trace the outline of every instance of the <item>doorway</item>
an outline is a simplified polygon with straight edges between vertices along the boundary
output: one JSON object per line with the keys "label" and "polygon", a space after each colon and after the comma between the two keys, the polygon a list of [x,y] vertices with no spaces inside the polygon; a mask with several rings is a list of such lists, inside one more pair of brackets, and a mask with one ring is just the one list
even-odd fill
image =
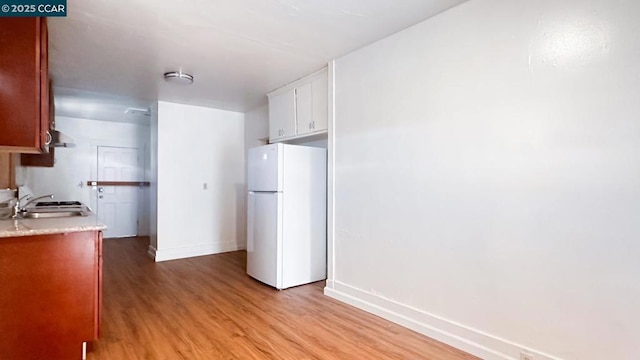
{"label": "doorway", "polygon": [[141,181],[142,173],[138,148],[103,146],[98,146],[97,153],[98,181],[111,183],[107,185],[100,185],[97,190],[97,217],[109,228],[103,232],[105,238],[128,237],[137,235],[138,223],[138,195],[139,187],[130,183]]}

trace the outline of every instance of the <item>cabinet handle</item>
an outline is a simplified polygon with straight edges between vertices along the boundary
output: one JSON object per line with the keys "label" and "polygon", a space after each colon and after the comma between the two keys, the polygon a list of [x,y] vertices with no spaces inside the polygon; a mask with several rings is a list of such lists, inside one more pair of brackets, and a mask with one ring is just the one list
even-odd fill
{"label": "cabinet handle", "polygon": [[46,138],[45,145],[47,145],[47,146],[51,144],[52,140],[52,136],[50,132],[50,131],[47,130],[46,133]]}

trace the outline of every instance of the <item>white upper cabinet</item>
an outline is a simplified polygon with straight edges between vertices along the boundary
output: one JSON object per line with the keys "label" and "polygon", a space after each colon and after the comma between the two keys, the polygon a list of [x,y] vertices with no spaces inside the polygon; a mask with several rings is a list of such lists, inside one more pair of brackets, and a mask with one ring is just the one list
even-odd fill
{"label": "white upper cabinet", "polygon": [[328,112],[328,73],[326,68],[321,70],[285,86],[268,94],[269,102],[269,142],[275,142],[323,133],[327,132]]}
{"label": "white upper cabinet", "polygon": [[295,89],[291,89],[284,92],[272,95],[269,96],[269,137],[270,141],[274,141],[271,139],[277,139],[295,136],[296,132],[296,123]]}
{"label": "white upper cabinet", "polygon": [[296,113],[297,135],[305,134],[311,131],[313,120],[313,94],[312,83],[305,83],[296,88]]}
{"label": "white upper cabinet", "polygon": [[313,131],[318,131],[322,130],[327,131],[328,127],[328,75],[326,69],[322,76],[315,78],[312,83],[313,99],[313,122],[312,127]]}

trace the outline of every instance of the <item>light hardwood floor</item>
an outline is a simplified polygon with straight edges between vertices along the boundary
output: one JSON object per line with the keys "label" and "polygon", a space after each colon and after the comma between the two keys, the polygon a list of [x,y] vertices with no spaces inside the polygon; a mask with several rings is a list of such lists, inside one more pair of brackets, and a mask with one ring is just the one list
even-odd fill
{"label": "light hardwood floor", "polygon": [[477,359],[472,356],[377,317],[324,296],[322,292],[324,282],[277,291],[248,277],[245,272],[246,253],[242,251],[159,263],[154,263],[146,254],[148,238],[104,239],[104,287],[102,335],[87,356],[88,360],[178,359]]}

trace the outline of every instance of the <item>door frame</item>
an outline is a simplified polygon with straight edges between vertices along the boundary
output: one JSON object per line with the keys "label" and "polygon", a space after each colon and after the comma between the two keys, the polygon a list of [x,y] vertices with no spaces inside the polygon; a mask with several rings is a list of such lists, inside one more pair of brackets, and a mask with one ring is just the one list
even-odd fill
{"label": "door frame", "polygon": [[[144,165],[141,161],[141,148],[137,146],[100,145],[96,145],[95,150],[95,173],[97,181],[109,181],[106,179],[100,179],[100,149],[103,148],[131,149],[136,151],[136,161],[139,181],[143,181],[145,170]],[[136,207],[135,211],[136,217],[135,219],[136,223],[135,229],[136,234],[131,236],[139,236],[140,232],[140,222],[141,202],[144,201],[144,195],[136,194]],[[95,210],[96,214],[100,219],[100,197],[101,193],[100,189],[103,186],[94,186],[95,192],[93,199],[95,202]]]}

